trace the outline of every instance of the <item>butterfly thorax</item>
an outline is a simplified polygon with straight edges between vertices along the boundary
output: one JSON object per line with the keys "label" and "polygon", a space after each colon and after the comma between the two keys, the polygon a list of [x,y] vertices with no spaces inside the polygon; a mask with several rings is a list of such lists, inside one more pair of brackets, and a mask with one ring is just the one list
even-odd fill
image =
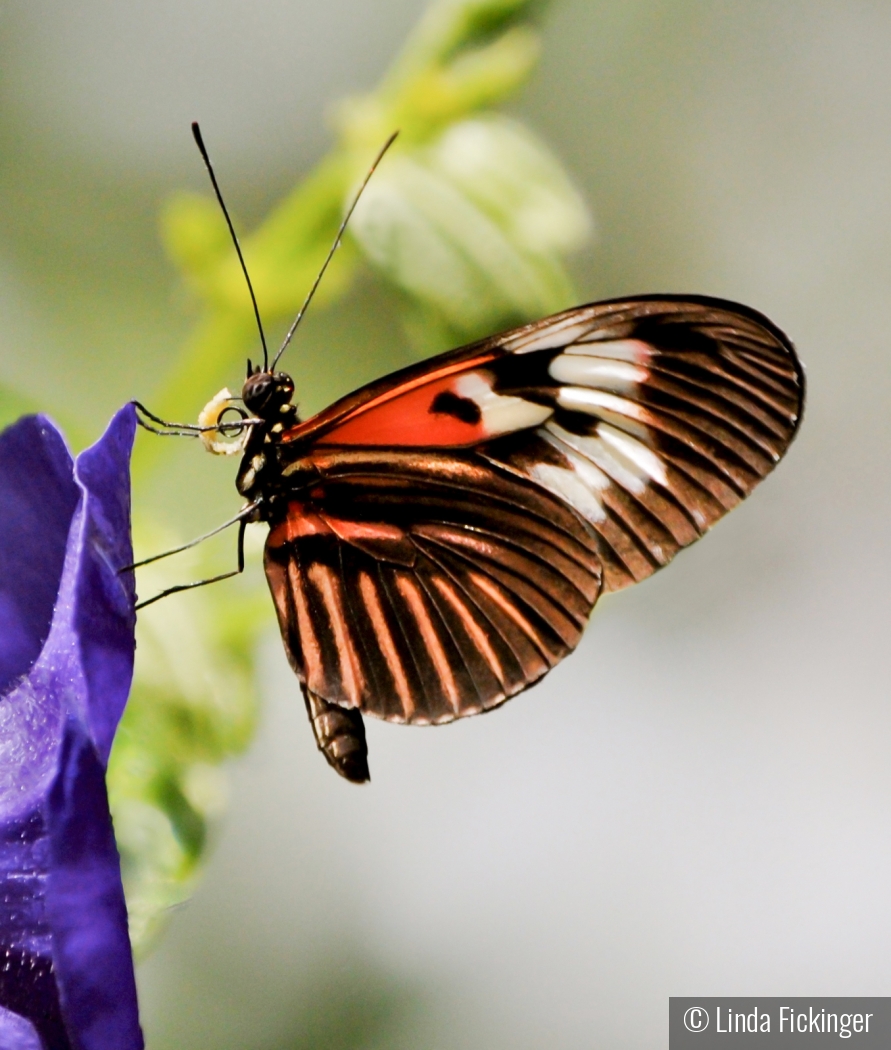
{"label": "butterfly thorax", "polygon": [[259,370],[249,374],[243,386],[242,397],[246,408],[259,423],[253,427],[245,448],[236,483],[239,492],[248,499],[253,500],[263,496],[264,503],[262,517],[267,520],[274,512],[273,507],[277,501],[276,482],[280,480],[280,469],[277,452],[283,434],[300,422],[296,405],[292,401],[294,386],[292,378],[284,372],[273,373]]}

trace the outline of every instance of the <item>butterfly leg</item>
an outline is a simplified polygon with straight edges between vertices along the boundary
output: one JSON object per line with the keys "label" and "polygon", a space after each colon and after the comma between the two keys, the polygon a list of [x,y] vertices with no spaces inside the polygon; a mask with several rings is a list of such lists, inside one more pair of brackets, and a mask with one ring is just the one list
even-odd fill
{"label": "butterfly leg", "polygon": [[[185,544],[126,566],[117,571],[121,573],[144,566],[167,557],[187,550],[216,535],[232,525],[239,522],[246,523],[259,505],[259,500],[251,503],[242,508],[237,515],[221,525]],[[239,550],[241,550],[243,533],[240,531]]]}
{"label": "butterfly leg", "polygon": [[[141,402],[134,400],[130,403],[137,409],[137,423],[146,430],[158,436],[199,437],[203,434],[227,431],[242,431],[256,425],[256,420],[247,418],[233,420],[220,424],[206,425],[172,422],[164,420],[148,410]],[[151,423],[158,424],[152,427]]]}
{"label": "butterfly leg", "polygon": [[[132,404],[137,411],[137,423],[142,427],[150,432],[160,436],[172,436],[199,437],[198,426],[190,424],[171,423],[162,419],[151,412],[140,401],[132,400]],[[153,427],[146,419],[158,425]]]}
{"label": "butterfly leg", "polygon": [[[240,574],[244,569],[244,537],[247,521],[243,516],[240,521],[237,550],[238,567],[234,570],[209,578],[171,587],[150,598],[135,605],[135,609],[139,610],[148,606],[169,595],[227,579]],[[195,544],[188,544],[184,549]],[[157,560],[155,557],[147,561]],[[235,518],[230,524],[239,519]],[[176,553],[175,550],[167,553]],[[158,555],[162,557],[166,555]]]}
{"label": "butterfly leg", "polygon": [[348,709],[332,703],[303,687],[307,709],[318,747],[328,762],[340,775],[354,783],[362,783],[370,780],[367,745],[364,724],[361,713],[358,709]]}

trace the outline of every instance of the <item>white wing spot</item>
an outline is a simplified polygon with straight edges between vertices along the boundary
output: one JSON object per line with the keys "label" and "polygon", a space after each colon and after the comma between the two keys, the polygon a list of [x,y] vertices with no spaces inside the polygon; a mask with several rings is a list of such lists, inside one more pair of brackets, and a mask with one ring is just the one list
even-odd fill
{"label": "white wing spot", "polygon": [[627,461],[623,462],[604,444],[600,437],[576,435],[552,423],[547,427],[558,440],[584,457],[625,490],[635,495],[642,495],[646,488],[649,478],[635,465]]}
{"label": "white wing spot", "polygon": [[662,459],[636,439],[605,423],[600,423],[597,427],[598,436],[626,459],[635,465],[653,480],[664,486],[668,487],[668,482],[665,464]]}
{"label": "white wing spot", "polygon": [[603,504],[598,494],[610,487],[611,479],[588,458],[574,450],[570,443],[562,439],[571,436],[555,424],[551,423],[538,431],[539,435],[560,453],[569,466],[563,467],[554,464],[540,463],[534,465],[530,474],[547,488],[568,502],[593,524],[603,521],[607,515]]}
{"label": "white wing spot", "polygon": [[602,522],[606,517],[605,509],[593,491],[586,486],[575,470],[545,463],[535,463],[529,472],[531,477],[545,488],[572,506],[592,523]]}
{"label": "white wing spot", "polygon": [[473,401],[480,409],[482,425],[487,435],[493,436],[514,432],[541,424],[553,414],[552,407],[535,403],[526,399],[507,395],[499,395],[492,390],[491,380],[479,373],[472,372],[458,378],[454,385],[454,390],[459,396]]}
{"label": "white wing spot", "polygon": [[560,388],[557,393],[558,404],[567,410],[580,412],[599,417],[603,410],[633,419],[643,421],[644,415],[641,406],[632,401],[606,392],[578,386],[566,386]]}
{"label": "white wing spot", "polygon": [[550,363],[549,372],[553,379],[561,382],[634,395],[639,385],[645,382],[649,376],[647,370],[637,365],[622,361],[603,359],[584,353],[566,353],[558,356]]}

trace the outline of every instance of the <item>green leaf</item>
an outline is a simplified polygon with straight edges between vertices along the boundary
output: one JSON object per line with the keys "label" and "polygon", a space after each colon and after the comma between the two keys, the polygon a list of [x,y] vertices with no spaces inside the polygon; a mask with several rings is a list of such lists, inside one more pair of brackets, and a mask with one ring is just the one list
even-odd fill
{"label": "green leaf", "polygon": [[531,255],[559,255],[579,249],[590,238],[592,224],[587,207],[556,158],[540,140],[518,122],[502,117],[490,115],[451,126],[440,138],[433,151],[435,165],[464,193],[503,227],[516,245]]}
{"label": "green leaf", "polygon": [[422,71],[446,66],[458,60],[468,51],[492,45],[529,19],[543,4],[535,0],[441,0],[431,5],[407,41],[405,46],[383,81],[382,91],[394,94],[401,90],[400,85],[410,81]]}
{"label": "green leaf", "polygon": [[441,314],[449,331],[467,339],[571,305],[573,290],[558,255],[581,243],[590,225],[583,203],[550,154],[532,135],[510,120],[490,116],[455,124],[430,146],[392,159],[370,183],[355,212],[350,231],[370,260],[391,282],[433,312]]}

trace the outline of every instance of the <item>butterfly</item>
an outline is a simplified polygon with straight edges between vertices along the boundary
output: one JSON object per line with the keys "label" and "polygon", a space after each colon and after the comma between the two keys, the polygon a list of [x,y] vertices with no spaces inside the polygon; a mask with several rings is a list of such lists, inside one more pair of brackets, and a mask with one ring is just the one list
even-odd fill
{"label": "butterfly", "polygon": [[[221,448],[222,413],[234,400],[226,389],[206,406],[197,426],[166,423],[134,403],[166,432],[200,434],[211,451],[244,451],[236,483],[247,504],[226,526],[240,522],[238,573],[243,569],[243,536],[248,520],[268,523],[264,563],[286,654],[300,682],[317,745],[333,769],[352,782],[370,779],[363,715],[409,724],[440,724],[493,709],[538,681],[576,647],[598,597],[649,577],[747,496],[783,456],[798,429],[804,401],[804,374],[791,342],[770,320],[743,305],[703,296],[650,295],[583,305],[412,365],[356,390],[305,422],[299,419],[291,375],[275,369],[328,265],[362,190],[395,136],[379,152],[345,217],[327,259],[271,365],[250,277],[197,125],[192,127],[242,265],[263,344],[264,366],[247,365],[237,443]],[[168,594],[235,575],[231,573],[168,589],[142,605]]]}
{"label": "butterfly", "polygon": [[490,710],[532,685],[576,647],[597,598],[651,576],[749,494],[785,453],[801,419],[805,379],[791,343],[770,321],[747,307],[715,299],[664,295],[587,304],[407,367],[351,393],[307,421],[299,421],[289,374],[250,367],[241,396],[253,419],[236,484],[270,528],[265,547],[265,569],[288,659],[300,682],[318,747],[340,775],[359,783],[369,778],[363,715],[409,724],[439,724]]}

